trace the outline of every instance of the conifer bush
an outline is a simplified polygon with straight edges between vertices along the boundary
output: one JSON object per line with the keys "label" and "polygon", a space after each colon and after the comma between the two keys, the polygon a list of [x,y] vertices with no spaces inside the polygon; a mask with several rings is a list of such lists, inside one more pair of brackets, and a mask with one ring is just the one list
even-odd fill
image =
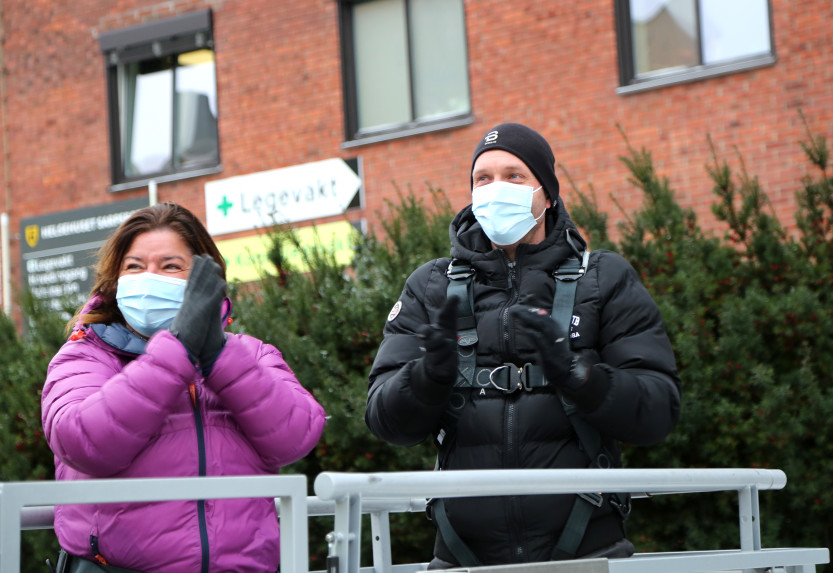
{"label": "conifer bush", "polygon": [[[667,179],[656,174],[649,151],[634,149],[626,139],[628,154],[621,158],[630,171],[632,183],[644,193],[644,207],[619,228],[622,238],[615,249],[630,260],[659,305],[677,357],[683,388],[681,423],[667,440],[649,448],[625,448],[627,467],[754,467],[783,469],[789,478],[785,491],[761,493],[762,541],[764,546],[830,546],[833,501],[824,495],[833,463],[833,429],[828,422],[833,416],[833,311],[830,292],[833,281],[833,190],[826,140],[807,131],[807,142],[801,144],[811,168],[797,193],[796,236],[787,233],[776,218],[757,179],[748,175],[740,154],[736,170],[714,152],[707,170],[716,198],[712,211],[727,228],[721,239],[702,233],[692,213],[680,208]],[[735,496],[728,493],[635,500],[629,529],[638,550],[688,550],[739,546]],[[599,228],[599,218],[579,209],[573,218],[593,236],[608,232]],[[593,202],[579,190],[582,206]]]}
{"label": "conifer bush", "polygon": [[[23,306],[26,316],[26,332],[22,337],[8,316],[0,311],[0,426],[0,482],[54,479],[54,466],[52,454],[43,435],[40,413],[40,398],[48,363],[63,341],[63,321],[58,314],[48,311],[46,306],[28,295]],[[57,541],[52,530],[24,531],[21,536],[21,573],[44,573],[46,559],[56,560],[58,549]]]}

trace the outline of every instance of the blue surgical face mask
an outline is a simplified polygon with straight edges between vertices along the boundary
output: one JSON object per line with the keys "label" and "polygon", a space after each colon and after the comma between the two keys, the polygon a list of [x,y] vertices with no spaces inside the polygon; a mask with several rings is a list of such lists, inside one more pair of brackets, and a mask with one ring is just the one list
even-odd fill
{"label": "blue surgical face mask", "polygon": [[147,337],[151,336],[159,330],[169,328],[182,303],[187,280],[163,276],[148,272],[124,275],[118,279],[116,300],[120,311],[129,325],[137,332]]}
{"label": "blue surgical face mask", "polygon": [[513,245],[522,239],[536,224],[543,216],[546,209],[536,218],[531,213],[533,193],[543,188],[534,189],[530,186],[519,185],[503,181],[496,181],[474,189],[472,196],[472,210],[475,217],[488,237],[495,245],[502,246]]}

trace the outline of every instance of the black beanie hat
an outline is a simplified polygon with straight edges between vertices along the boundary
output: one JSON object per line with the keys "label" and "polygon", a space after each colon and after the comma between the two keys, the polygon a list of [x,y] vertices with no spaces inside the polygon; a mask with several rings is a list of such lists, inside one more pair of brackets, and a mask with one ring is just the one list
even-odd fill
{"label": "black beanie hat", "polygon": [[513,154],[525,163],[550,197],[553,207],[557,202],[559,191],[559,183],[554,170],[555,159],[551,148],[547,141],[536,131],[526,126],[515,123],[503,123],[493,128],[481,139],[476,148],[472,160],[472,171],[476,160],[481,153],[494,149],[501,149]]}

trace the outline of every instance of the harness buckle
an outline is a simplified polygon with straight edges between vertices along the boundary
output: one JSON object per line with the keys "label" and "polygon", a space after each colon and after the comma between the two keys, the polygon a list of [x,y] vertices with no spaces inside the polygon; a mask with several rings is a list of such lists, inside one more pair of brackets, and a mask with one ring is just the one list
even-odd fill
{"label": "harness buckle", "polygon": [[[585,274],[589,260],[589,251],[585,250],[582,255],[582,259],[579,268],[576,269],[573,265],[566,264],[561,266],[552,273],[555,280],[566,281],[577,281]],[[562,267],[573,267],[571,268],[564,268]]]}
{"label": "harness buckle", "polygon": [[531,363],[525,363],[521,369],[520,379],[525,391],[530,392],[535,389],[542,388],[549,386],[549,383],[543,375],[540,367]]}
{"label": "harness buckle", "polygon": [[490,370],[485,368],[484,372],[488,372],[489,382],[493,387],[505,393],[510,394],[518,390],[532,391],[537,388],[541,388],[548,385],[539,368],[535,364],[527,363],[520,367],[512,363],[505,363]]}
{"label": "harness buckle", "polygon": [[[489,371],[489,380],[493,387],[505,393],[510,394],[524,387],[522,380],[521,374],[523,370],[519,368],[515,365],[510,363],[505,363]],[[496,379],[497,375],[500,379]]]}
{"label": "harness buckle", "polygon": [[[612,494],[610,500],[611,505],[618,511],[623,521],[627,519],[631,512],[632,507],[630,495]],[[624,501],[620,500],[624,497]]]}
{"label": "harness buckle", "polygon": [[464,264],[454,265],[454,260],[452,260],[449,265],[446,272],[447,277],[451,280],[464,280],[474,275],[475,271],[470,265]]}
{"label": "harness buckle", "polygon": [[596,507],[601,507],[603,503],[603,493],[579,493],[578,496],[592,505]]}

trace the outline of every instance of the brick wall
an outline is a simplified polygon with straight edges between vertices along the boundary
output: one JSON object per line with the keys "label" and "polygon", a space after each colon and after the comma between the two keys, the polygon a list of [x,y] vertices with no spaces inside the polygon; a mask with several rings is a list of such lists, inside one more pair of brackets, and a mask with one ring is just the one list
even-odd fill
{"label": "brick wall", "polygon": [[[624,217],[610,197],[628,211],[638,208],[642,197],[627,181],[627,170],[618,157],[627,152],[618,124],[635,147],[651,149],[659,173],[668,177],[683,205],[693,208],[704,226],[720,232],[711,215],[712,187],[704,166],[711,161],[707,135],[711,135],[719,154],[737,168],[739,151],[750,173],[757,176],[785,225],[792,223],[795,190],[809,167],[798,144],[806,135],[798,111],[803,110],[813,130],[833,138],[833,11],[828,0],[771,0],[777,62],[774,66],[625,96],[615,94],[619,76],[612,1],[465,0],[473,123],[469,126],[342,150],[343,134],[341,72],[336,0],[172,0],[167,2],[84,0],[34,0],[3,4],[2,163],[0,210],[9,212],[15,234],[21,218],[141,196],[147,189],[110,193],[105,69],[96,38],[102,32],[204,8],[213,8],[223,171],[219,174],[159,185],[159,200],[178,200],[204,217],[203,188],[207,181],[330,158],[362,156],[365,177],[366,209],[349,217],[367,217],[371,224],[386,199],[396,199],[397,188],[422,192],[430,185],[446,190],[456,208],[468,203],[470,156],[477,139],[502,120],[524,122],[543,133],[554,147],[566,205],[575,199],[563,174],[565,168],[584,191],[592,187],[613,225]],[[20,284],[18,238],[11,243],[15,285]]]}

